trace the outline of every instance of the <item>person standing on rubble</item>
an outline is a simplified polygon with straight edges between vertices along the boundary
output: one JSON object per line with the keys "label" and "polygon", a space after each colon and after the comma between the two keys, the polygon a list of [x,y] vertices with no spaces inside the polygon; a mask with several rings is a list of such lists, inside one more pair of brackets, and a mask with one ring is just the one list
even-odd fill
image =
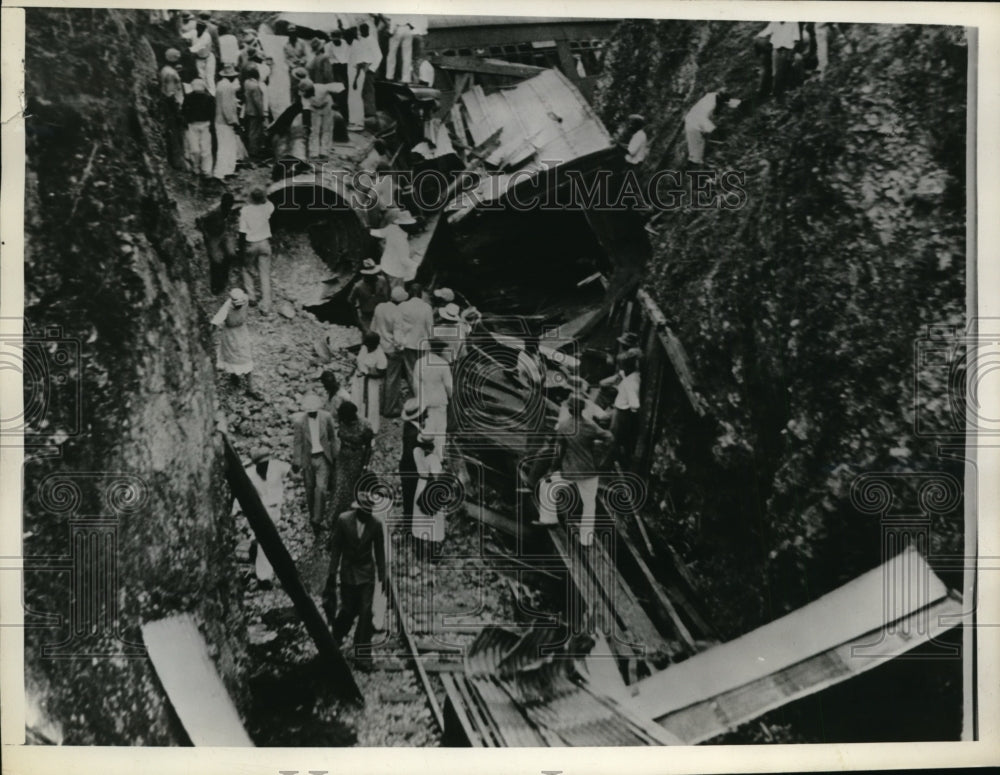
{"label": "person standing on rubble", "polygon": [[265,136],[265,127],[267,111],[266,95],[257,65],[250,65],[244,69],[244,123],[247,139],[247,151],[250,158],[256,162],[266,157]]}
{"label": "person standing on rubble", "polygon": [[[356,668],[365,672],[371,671],[371,656],[365,652],[370,645],[374,630],[373,603],[376,580],[384,592],[386,583],[385,541],[383,524],[373,513],[376,499],[370,489],[359,490],[351,504],[351,509],[336,516],[331,537],[331,559],[328,579],[323,595],[323,608],[331,625],[334,638],[339,644],[348,633],[355,620],[357,621],[354,638]],[[338,574],[340,582],[340,605],[338,611]]]}
{"label": "person standing on rubble", "polygon": [[242,288],[235,288],[230,291],[229,297],[211,320],[211,324],[221,329],[217,351],[217,365],[220,370],[230,374],[231,380],[237,384],[242,376],[245,381],[245,394],[252,398],[261,400],[263,396],[254,389],[252,378],[253,363],[250,333],[247,324],[248,296]]}
{"label": "person standing on rubble", "polygon": [[448,406],[453,394],[453,380],[450,365],[446,358],[447,344],[440,339],[432,338],[429,342],[429,350],[417,360],[414,369],[415,373],[416,393],[421,409],[427,412],[423,430],[425,434],[433,439],[435,452],[440,459],[444,458],[448,425]]}
{"label": "person standing on rubble", "polygon": [[184,169],[184,130],[181,111],[185,95],[182,80],[178,69],[181,56],[179,49],[171,48],[164,53],[165,63],[159,72],[159,82],[164,118],[164,124],[167,154],[170,165],[176,169]]}
{"label": "person standing on rubble", "polygon": [[311,525],[317,536],[323,528],[324,507],[331,488],[339,451],[339,441],[337,429],[332,416],[322,408],[322,399],[314,394],[308,394],[302,399],[301,412],[293,420],[292,470],[302,473]]}
{"label": "person standing on rubble", "polygon": [[309,49],[305,41],[299,37],[297,27],[293,24],[288,24],[286,31],[287,39],[283,47],[283,53],[290,77],[290,98],[293,102],[298,95],[299,70],[305,71],[309,61]]}
{"label": "person standing on rubble", "polygon": [[618,356],[618,371],[613,375],[601,381],[601,385],[610,384],[617,384],[617,390],[613,405],[611,421],[611,430],[614,437],[616,455],[624,468],[631,468],[631,460],[638,430],[638,420],[641,403],[640,397],[641,379],[639,372],[641,352],[638,348],[631,348]]}
{"label": "person standing on rubble", "polygon": [[208,26],[204,20],[199,20],[192,31],[186,35],[190,41],[190,49],[196,60],[196,65],[199,78],[203,80],[209,94],[214,95],[216,83],[216,59],[214,42]]}
{"label": "person standing on rubble", "polygon": [[411,282],[407,286],[408,299],[399,304],[400,320],[399,333],[396,339],[402,347],[403,363],[412,395],[418,396],[415,371],[416,363],[423,353],[429,350],[429,344],[433,334],[433,309],[423,298],[423,288],[419,283]]}
{"label": "person standing on rubble", "polygon": [[238,133],[239,125],[239,105],[237,95],[239,88],[238,75],[233,64],[227,64],[221,71],[216,90],[215,128],[217,143],[217,149],[214,173],[214,177],[222,181],[235,174],[237,162],[245,157],[245,150]]}
{"label": "person standing on rubble", "polygon": [[597,461],[600,456],[601,447],[611,442],[613,435],[585,416],[586,403],[580,396],[573,396],[566,402],[567,416],[559,420],[556,427],[556,436],[558,448],[558,473],[550,477],[554,481],[561,479],[574,485],[579,493],[581,506],[580,525],[578,539],[582,546],[589,546],[593,544],[596,503],[599,481],[599,471]]}
{"label": "person standing on rubble", "polygon": [[330,33],[330,40],[326,48],[326,52],[330,60],[333,78],[333,82],[342,84],[343,88],[340,92],[335,94],[335,109],[346,121],[348,117],[349,67],[350,47],[343,41],[343,33],[339,30],[335,30]]}
{"label": "person standing on rubble", "polygon": [[423,413],[420,409],[419,402],[416,398],[410,397],[403,406],[401,417],[403,422],[401,455],[399,465],[402,494],[403,520],[403,530],[410,529],[414,512],[414,503],[419,475],[418,469],[414,455],[421,432]]}
{"label": "person standing on rubble", "polygon": [[208,91],[205,81],[199,78],[192,81],[191,90],[184,98],[182,113],[186,126],[185,142],[187,159],[190,170],[204,181],[211,178],[213,167],[211,124],[215,117],[215,99]]}
{"label": "person standing on rubble", "polygon": [[397,417],[400,413],[401,389],[403,368],[403,356],[399,338],[402,322],[399,305],[409,297],[402,287],[392,288],[390,299],[377,304],[373,312],[370,330],[379,336],[380,346],[386,357],[386,374],[384,383],[382,403],[382,416],[389,418]]}
{"label": "person standing on rubble", "polygon": [[339,445],[339,453],[337,458],[335,482],[332,503],[332,512],[333,518],[350,508],[357,484],[370,460],[373,448],[374,432],[368,421],[359,415],[358,406],[351,400],[345,400],[340,403],[336,419]]}
{"label": "person standing on rubble", "polygon": [[360,412],[370,425],[374,433],[378,433],[380,425],[380,397],[387,366],[387,358],[380,345],[380,336],[371,330],[363,335],[362,345],[356,357],[356,366],[352,390],[353,401],[358,407]]}
{"label": "person standing on rubble", "polygon": [[239,219],[239,232],[240,236],[239,253],[246,268],[247,263],[255,261],[259,275],[261,290],[260,311],[266,315],[270,313],[272,299],[271,292],[271,273],[270,218],[275,209],[273,204],[268,200],[264,189],[259,187],[251,190],[248,204],[241,208]]}
{"label": "person standing on rubble", "polygon": [[[279,524],[281,517],[281,508],[284,498],[284,477],[292,467],[287,462],[280,460],[272,460],[271,456],[265,448],[259,447],[252,452],[250,465],[245,467],[248,478],[260,497],[261,502],[275,526]],[[251,560],[255,566],[255,574],[258,580],[263,583],[270,582],[274,574],[272,566],[255,540],[251,544]],[[242,512],[241,504],[236,499],[233,509],[234,516]]]}
{"label": "person standing on rubble", "polygon": [[371,235],[385,241],[380,260],[380,268],[392,286],[401,285],[414,279],[420,264],[411,258],[408,235],[401,227],[401,224],[413,222],[412,216],[408,217],[401,211],[393,209],[386,212],[387,222],[383,227],[369,230]]}
{"label": "person standing on rubble", "polygon": [[[218,294],[224,291],[227,284],[230,265],[236,260],[236,248],[234,196],[228,191],[223,193],[219,205],[196,219],[195,223],[201,232],[209,259],[210,279],[210,288],[213,294]],[[250,278],[245,276],[244,281]]]}
{"label": "person standing on rubble", "polygon": [[[761,96],[766,96],[765,86],[770,85],[773,89],[774,96],[780,98],[790,84],[792,69],[796,52],[801,40],[798,22],[771,22],[757,34],[756,38],[770,43],[770,56],[766,57],[761,53],[762,66],[771,65],[771,79],[762,74],[761,83]],[[759,43],[761,52],[765,51],[765,47]]]}
{"label": "person standing on rubble", "polygon": [[352,287],[348,297],[348,301],[356,313],[359,327],[363,335],[371,329],[375,308],[380,304],[390,300],[390,284],[372,258],[365,258],[360,271],[361,276]]}

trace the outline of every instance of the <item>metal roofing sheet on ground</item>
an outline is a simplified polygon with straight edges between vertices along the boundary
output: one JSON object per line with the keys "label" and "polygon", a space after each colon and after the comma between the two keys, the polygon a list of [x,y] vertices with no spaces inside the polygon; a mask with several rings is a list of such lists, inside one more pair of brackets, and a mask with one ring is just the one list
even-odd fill
{"label": "metal roofing sheet on ground", "polygon": [[948,590],[915,549],[909,548],[887,562],[800,609],[734,640],[713,648],[637,683],[638,693],[631,707],[645,717],[656,719],[677,710],[744,685],[838,646],[865,633],[875,632],[900,619],[945,597]]}

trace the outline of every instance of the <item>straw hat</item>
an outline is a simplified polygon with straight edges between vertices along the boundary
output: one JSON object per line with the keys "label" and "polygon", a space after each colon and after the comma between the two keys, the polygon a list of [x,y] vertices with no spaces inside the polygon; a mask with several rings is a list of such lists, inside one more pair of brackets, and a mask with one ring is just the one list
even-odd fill
{"label": "straw hat", "polygon": [[249,298],[246,292],[240,288],[233,288],[229,295],[233,305],[239,307],[244,305],[248,302]]}
{"label": "straw hat", "polygon": [[236,77],[238,74],[233,64],[228,62],[222,69],[219,73],[219,76],[224,77]]}
{"label": "straw hat", "polygon": [[455,295],[451,288],[444,287],[433,290],[433,296],[440,301],[445,304],[453,302],[455,298]]}
{"label": "straw hat", "polygon": [[626,332],[626,333],[618,337],[616,341],[625,348],[634,348],[638,343],[638,336],[633,332]]}
{"label": "straw hat", "polygon": [[402,418],[404,421],[413,420],[420,416],[421,412],[418,398],[410,398],[405,403],[402,410]]}
{"label": "straw hat", "polygon": [[175,48],[169,48],[165,53],[165,59],[167,62],[174,63],[179,61],[181,57],[181,54],[179,50]]}
{"label": "straw hat", "polygon": [[454,303],[449,303],[439,311],[440,317],[444,320],[455,322],[459,321],[460,317],[460,309],[458,305]]}
{"label": "straw hat", "polygon": [[270,455],[266,448],[262,447],[256,447],[251,454],[251,459],[253,463],[260,463],[269,459]]}
{"label": "straw hat", "polygon": [[322,400],[318,395],[311,393],[304,396],[301,403],[301,409],[306,412],[314,412],[319,410],[322,406]]}
{"label": "straw hat", "polygon": [[362,263],[361,274],[366,275],[374,275],[379,273],[380,269],[373,259],[369,258],[365,258]]}

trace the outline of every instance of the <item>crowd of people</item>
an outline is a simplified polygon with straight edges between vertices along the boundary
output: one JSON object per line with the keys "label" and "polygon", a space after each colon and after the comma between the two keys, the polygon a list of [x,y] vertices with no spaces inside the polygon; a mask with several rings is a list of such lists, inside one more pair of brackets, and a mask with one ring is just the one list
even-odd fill
{"label": "crowd of people", "polygon": [[332,29],[311,32],[307,40],[291,22],[282,28],[283,35],[263,35],[252,29],[232,30],[208,13],[175,12],[163,20],[176,42],[163,51],[159,79],[170,164],[206,179],[226,180],[234,174],[238,164],[259,162],[288,155],[304,158],[327,158],[335,142],[347,142],[347,129],[361,130],[375,114],[375,74],[392,80],[433,85],[435,69],[426,57],[413,54],[426,30],[426,17],[355,14],[330,14]]}

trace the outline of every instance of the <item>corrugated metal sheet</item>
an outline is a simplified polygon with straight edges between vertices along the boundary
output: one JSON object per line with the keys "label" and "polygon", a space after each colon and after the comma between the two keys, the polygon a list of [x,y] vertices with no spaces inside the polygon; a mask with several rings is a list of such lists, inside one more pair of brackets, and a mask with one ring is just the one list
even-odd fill
{"label": "corrugated metal sheet", "polygon": [[562,631],[552,628],[534,628],[519,636],[501,627],[486,627],[467,652],[465,679],[481,701],[478,709],[489,717],[489,725],[503,746],[601,746],[678,744],[680,740],[663,729],[636,715],[613,698],[592,686],[586,676],[576,671],[580,664],[560,640]]}
{"label": "corrugated metal sheet", "polygon": [[711,649],[638,682],[638,692],[632,704],[634,710],[647,718],[656,719],[776,673],[863,635],[881,630],[887,626],[945,598],[948,590],[915,549],[909,548],[887,562],[806,606],[737,639]]}
{"label": "corrugated metal sheet", "polygon": [[532,158],[539,169],[556,166],[576,158],[612,147],[612,138],[596,114],[573,84],[558,70],[550,69],[513,87],[487,95],[478,85],[463,93],[460,98],[469,116],[468,129],[478,146],[500,129],[500,146],[486,159],[490,165],[515,167]]}

